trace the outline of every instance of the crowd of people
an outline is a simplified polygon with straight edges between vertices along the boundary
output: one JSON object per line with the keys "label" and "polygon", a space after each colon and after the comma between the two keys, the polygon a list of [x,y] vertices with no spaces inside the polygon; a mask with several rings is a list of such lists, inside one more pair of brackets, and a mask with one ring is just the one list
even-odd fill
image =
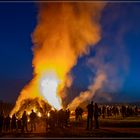
{"label": "crowd of people", "polygon": [[[104,119],[105,118],[114,116],[115,117],[120,116],[123,118],[131,116],[138,115],[139,114],[138,107],[136,106],[115,105],[114,106],[104,105],[98,105],[97,103],[93,103],[93,101],[91,101],[91,103],[86,106],[87,118],[87,122],[86,129],[88,130],[93,128],[93,120],[94,122],[94,127],[95,129],[99,128],[99,123],[98,118],[100,117]],[[0,117],[0,133],[5,132],[34,132],[36,131],[37,119],[38,118],[37,113],[36,113],[32,110],[31,109],[31,113],[28,115],[26,111],[24,111],[21,118],[17,118],[15,113],[11,117],[8,115],[5,117],[3,112],[1,110]],[[55,128],[56,127],[62,128],[69,127],[70,123],[70,115],[71,113],[69,109],[63,110],[65,109],[62,109],[58,111],[54,109],[53,109],[48,112],[46,112],[47,114],[45,117],[45,122],[46,130]],[[82,121],[83,120],[82,118],[84,110],[79,106],[75,109],[75,121],[78,122]],[[30,122],[29,124],[28,120],[29,118]],[[29,126],[30,123],[30,128]]]}
{"label": "crowd of people", "polygon": [[138,108],[137,106],[123,105],[114,105],[110,106],[108,105],[104,105],[100,107],[99,108],[99,113],[101,114],[102,118],[108,117],[112,117],[112,116],[116,117],[121,116],[123,118],[131,116],[137,116],[139,112],[138,113]]}
{"label": "crowd of people", "polygon": [[46,124],[47,130],[49,128],[50,129],[56,127],[62,128],[67,127],[68,127],[70,120],[70,110],[68,109],[64,110],[62,109],[58,111],[56,110],[51,110],[48,115],[48,117],[46,117]]}
{"label": "crowd of people", "polygon": [[[5,117],[3,112],[0,113],[0,133],[5,132],[29,132],[29,130],[27,126],[28,122],[28,116],[26,112],[25,110],[21,118],[17,118],[15,114],[11,115],[13,116],[11,117],[8,115]],[[36,120],[37,116],[35,112],[32,110],[31,114],[29,115],[31,127],[30,128],[30,132],[35,131],[36,129]]]}
{"label": "crowd of people", "polygon": [[[126,117],[137,116],[139,113],[138,107],[135,105],[136,106],[124,105],[99,105],[98,107],[97,103],[93,104],[93,100],[90,104],[88,104],[86,108],[87,108],[87,130],[92,129],[93,127],[93,119],[94,121],[94,126],[95,128],[99,128],[99,124],[98,119],[99,117],[105,119],[105,118],[116,117],[121,117],[123,119]],[[82,108],[78,106],[75,110],[75,120],[77,121],[81,121],[82,119],[83,112],[84,112]]]}

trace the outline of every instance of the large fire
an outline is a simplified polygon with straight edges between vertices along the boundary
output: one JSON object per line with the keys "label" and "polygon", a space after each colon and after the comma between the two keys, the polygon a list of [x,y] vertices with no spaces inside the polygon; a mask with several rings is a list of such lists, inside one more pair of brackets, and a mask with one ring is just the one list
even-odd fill
{"label": "large fire", "polygon": [[[99,22],[100,18],[100,14],[103,8],[104,8],[104,4],[98,3],[82,3],[60,2],[58,3],[44,3],[39,5],[39,9],[38,20],[37,25],[32,35],[33,47],[33,62],[34,73],[33,78],[30,83],[25,86],[21,92],[17,100],[14,108],[11,113],[11,114],[15,113],[21,109],[22,110],[21,104],[24,100],[29,99],[33,99],[37,97],[39,100],[42,99],[46,101],[50,105],[54,108],[59,110],[62,106],[63,100],[66,96],[65,88],[70,86],[70,83],[72,83],[72,79],[70,74],[71,70],[76,64],[79,57],[88,53],[90,47],[97,43],[100,39],[100,26]],[[32,105],[31,104],[32,108],[37,105]]]}

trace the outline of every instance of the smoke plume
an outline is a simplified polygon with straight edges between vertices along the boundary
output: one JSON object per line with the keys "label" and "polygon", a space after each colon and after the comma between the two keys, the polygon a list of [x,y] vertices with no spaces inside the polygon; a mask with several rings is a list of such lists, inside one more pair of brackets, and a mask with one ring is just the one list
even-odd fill
{"label": "smoke plume", "polygon": [[106,78],[106,74],[105,73],[101,71],[102,72],[98,72],[96,76],[95,81],[93,81],[93,84],[92,82],[90,86],[89,86],[87,91],[83,92],[81,92],[79,96],[75,98],[74,99],[68,106],[68,108],[72,110],[76,108],[74,107],[76,107],[85,101],[88,101],[92,99],[96,92],[96,91],[102,87],[104,82],[105,82]]}

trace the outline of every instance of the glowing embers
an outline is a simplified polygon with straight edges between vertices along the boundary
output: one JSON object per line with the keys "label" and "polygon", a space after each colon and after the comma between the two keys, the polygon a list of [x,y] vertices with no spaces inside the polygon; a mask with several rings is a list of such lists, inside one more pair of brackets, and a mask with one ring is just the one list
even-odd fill
{"label": "glowing embers", "polygon": [[58,110],[61,109],[61,100],[57,94],[58,86],[60,82],[60,81],[54,72],[49,72],[42,76],[40,83],[40,91],[45,99],[46,99],[51,106]]}

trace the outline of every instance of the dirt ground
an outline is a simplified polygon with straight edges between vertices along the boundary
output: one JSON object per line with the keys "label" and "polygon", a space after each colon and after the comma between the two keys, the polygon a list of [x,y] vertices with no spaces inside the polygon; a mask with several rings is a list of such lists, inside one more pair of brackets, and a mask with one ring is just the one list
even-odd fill
{"label": "dirt ground", "polygon": [[86,130],[86,120],[84,120],[79,123],[75,122],[74,120],[72,121],[71,122],[68,127],[64,128],[59,128],[47,129],[46,131],[46,127],[43,122],[39,124],[38,122],[37,126],[37,130],[33,133],[27,132],[23,134],[24,133],[18,132],[10,133],[6,133],[0,134],[0,138],[140,138],[140,120],[135,118],[128,119],[128,118],[123,120],[119,119],[112,118],[108,119],[110,118],[106,119],[100,119],[100,128],[98,129]]}

